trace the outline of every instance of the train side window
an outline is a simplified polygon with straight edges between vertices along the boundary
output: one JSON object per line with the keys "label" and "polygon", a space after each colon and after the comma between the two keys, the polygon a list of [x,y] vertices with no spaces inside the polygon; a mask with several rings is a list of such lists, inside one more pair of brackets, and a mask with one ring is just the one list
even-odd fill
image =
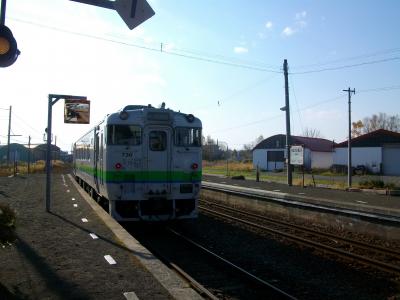
{"label": "train side window", "polygon": [[202,129],[198,128],[177,127],[176,129],[175,127],[175,145],[178,146],[182,146],[186,147],[191,146],[201,146],[201,130]]}
{"label": "train side window", "polygon": [[142,132],[141,127],[133,125],[109,125],[107,131],[107,145],[140,145],[142,142]]}
{"label": "train side window", "polygon": [[149,144],[150,150],[155,151],[163,151],[166,149],[167,145],[167,137],[166,132],[162,131],[151,131],[149,135]]}

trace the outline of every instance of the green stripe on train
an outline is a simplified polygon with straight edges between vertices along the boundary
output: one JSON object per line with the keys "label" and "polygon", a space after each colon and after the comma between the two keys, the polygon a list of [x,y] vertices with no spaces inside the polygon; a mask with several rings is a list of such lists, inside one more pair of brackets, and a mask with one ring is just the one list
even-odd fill
{"label": "green stripe on train", "polygon": [[[99,170],[97,176],[100,180],[102,176],[104,181],[169,181],[184,182],[201,181],[202,171],[185,172],[181,171],[173,171],[169,172],[163,171],[128,171],[121,170],[117,171],[103,171],[103,174]],[[76,165],[77,169],[90,175],[93,176],[95,175],[94,168],[86,165]]]}

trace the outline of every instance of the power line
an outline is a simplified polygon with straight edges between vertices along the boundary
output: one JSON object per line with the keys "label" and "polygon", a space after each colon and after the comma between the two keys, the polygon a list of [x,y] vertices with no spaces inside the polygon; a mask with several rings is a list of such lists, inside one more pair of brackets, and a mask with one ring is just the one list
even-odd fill
{"label": "power line", "polygon": [[16,114],[15,113],[14,111],[12,114],[25,124],[27,126],[31,129],[35,131],[37,133],[41,134],[43,133],[39,131],[30,125],[24,120]]}
{"label": "power line", "polygon": [[[24,20],[14,18],[10,18],[11,20],[36,26],[52,30],[80,36],[123,45],[149,51],[161,53],[205,62],[242,68],[253,70],[280,74],[283,73],[281,69],[262,66],[251,64],[245,64],[219,60],[198,55],[190,55],[169,51],[165,51],[162,47],[163,43],[160,43],[161,47],[157,48],[131,43],[116,40],[68,30]],[[400,57],[392,57],[383,59],[335,67],[325,68],[299,72],[291,72],[290,75],[299,75],[330,71],[352,68],[361,66],[386,62],[400,59]],[[375,56],[384,53],[391,53],[400,51],[400,48],[394,48],[367,55],[340,60],[336,61],[342,61],[351,60],[359,58]],[[177,49],[176,51],[191,53],[195,53],[196,52],[183,49]],[[316,64],[312,64],[308,66],[319,65],[325,65],[331,63]],[[307,67],[305,66],[299,66],[297,69]],[[218,54],[213,56],[219,56]]]}
{"label": "power line", "polygon": [[279,70],[282,66],[267,64],[261,61],[255,62],[257,61],[250,61],[238,58],[231,57],[218,54],[209,53],[204,51],[194,50],[190,50],[183,48],[175,48],[173,49],[182,52],[184,52],[197,55],[201,55],[211,57],[209,56],[220,58],[227,60],[236,61],[242,62],[246,64],[257,65],[268,68],[277,69]]}
{"label": "power line", "polygon": [[[277,115],[269,118],[259,120],[252,122],[241,124],[237,126],[231,127],[216,131],[210,133],[215,133],[219,132],[232,130],[235,129],[249,126],[263,122],[270,121],[278,118],[283,116],[281,115]],[[319,106],[323,104],[335,101],[341,99],[345,98],[342,94],[338,96],[334,97],[326,100],[320,101],[304,107],[303,108],[298,110],[298,111],[302,111]],[[386,91],[391,90],[400,89],[400,85],[398,86],[392,86],[384,87],[369,89],[359,90],[359,93]]]}
{"label": "power line", "polygon": [[295,102],[297,107],[297,111],[299,119],[300,127],[301,127],[301,131],[304,132],[304,130],[302,122],[301,114],[300,113],[300,109],[296,95],[293,83],[293,81],[290,76],[289,78],[291,87],[295,100]]}
{"label": "power line", "polygon": [[9,18],[15,21],[36,26],[52,30],[93,39],[109,42],[140,49],[180,57],[211,63],[236,67],[259,71],[274,73],[283,73],[280,70],[267,68],[254,65],[237,63],[226,61],[218,60],[210,58],[192,55],[184,54],[179,53],[170,51],[166,51],[161,48],[157,48],[131,43],[116,40],[92,35],[89,34],[76,32],[51,26],[23,20],[14,18]]}
{"label": "power line", "polygon": [[256,124],[273,120],[279,118],[283,117],[283,115],[279,114],[281,115],[277,115],[267,118],[266,118],[252,122],[246,123],[236,126],[227,128],[212,132],[210,133],[214,133],[228,131],[235,129],[240,128],[251,126]]}
{"label": "power line", "polygon": [[367,89],[357,91],[358,93],[373,92],[385,91],[396,90],[400,89],[400,85],[394,86],[383,87],[379,88]]}
{"label": "power line", "polygon": [[369,65],[374,64],[387,62],[391,61],[398,60],[400,59],[400,57],[391,57],[393,58],[389,58],[378,60],[372,61],[359,63],[355,64],[341,66],[328,68],[319,69],[307,71],[299,72],[293,72],[289,74],[294,75],[299,75],[306,74],[323,72],[327,71],[331,71],[349,68],[357,67],[365,65]]}
{"label": "power line", "polygon": [[[252,122],[241,124],[237,126],[231,127],[216,131],[210,133],[222,132],[223,131],[227,131],[239,128],[246,127],[260,123],[270,121],[284,116],[280,114],[271,117],[262,119]],[[341,95],[339,96],[315,103],[311,105],[305,107],[298,111],[303,111],[307,109],[312,108],[319,105],[337,100],[344,97],[345,96]]]}
{"label": "power line", "polygon": [[309,64],[307,65],[303,65],[292,67],[292,69],[302,69],[311,67],[315,67],[333,64],[337,63],[342,62],[360,59],[363,58],[367,58],[381,55],[386,54],[400,52],[400,48],[393,48],[391,49],[387,49],[367,54],[349,57],[320,63]]}
{"label": "power line", "polygon": [[[257,82],[245,87],[242,89],[236,91],[228,96],[222,98],[216,102],[218,106],[222,105],[227,102],[233,98],[237,97],[237,96],[242,94],[262,84],[269,81],[277,76],[277,74],[273,74],[273,75],[263,79]],[[208,106],[204,106],[196,108],[195,109],[195,110],[199,110],[207,108],[209,108],[210,105],[206,105]]]}

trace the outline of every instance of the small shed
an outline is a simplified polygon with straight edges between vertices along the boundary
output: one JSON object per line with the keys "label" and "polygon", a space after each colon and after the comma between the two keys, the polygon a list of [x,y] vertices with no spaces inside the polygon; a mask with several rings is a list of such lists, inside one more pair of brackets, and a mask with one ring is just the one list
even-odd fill
{"label": "small shed", "polygon": [[[380,129],[352,139],[351,145],[352,149],[352,166],[355,167],[359,165],[364,165],[371,173],[380,173],[384,175],[389,175],[400,176],[400,133],[381,129]],[[345,141],[335,146],[334,160],[334,164],[339,165],[347,165],[348,161],[348,142]]]}
{"label": "small shed", "polygon": [[[283,169],[285,165],[286,151],[286,135],[282,134],[278,134],[270,137],[264,140],[254,147],[252,151],[253,155],[253,164],[256,169],[257,166],[262,170],[270,171]],[[328,168],[332,165],[333,161],[334,142],[326,139],[296,136],[291,136],[291,145],[302,145],[304,148],[304,166],[307,168]]]}
{"label": "small shed", "polygon": [[[33,161],[43,160],[46,160],[47,146],[47,144],[41,144],[32,149],[33,159]],[[51,154],[52,152],[51,158],[54,160],[59,160],[60,158],[60,149],[58,146],[52,145],[51,146]]]}
{"label": "small shed", "polygon": [[10,162],[17,161],[23,161],[27,162],[28,161],[30,156],[28,148],[21,144],[16,143],[12,143],[9,145],[10,146],[6,145],[0,147],[0,161],[3,162],[7,162],[7,158],[9,155],[9,158]]}

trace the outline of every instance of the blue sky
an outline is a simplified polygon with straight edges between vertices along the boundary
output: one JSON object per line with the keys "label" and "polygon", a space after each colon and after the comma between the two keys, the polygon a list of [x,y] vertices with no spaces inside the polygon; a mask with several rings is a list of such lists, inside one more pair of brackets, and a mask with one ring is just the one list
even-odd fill
{"label": "blue sky", "polygon": [[194,114],[203,120],[203,134],[227,143],[229,147],[239,149],[256,139],[259,135],[268,136],[285,132],[285,114],[279,108],[284,107],[284,79],[282,71],[283,60],[288,59],[292,134],[301,135],[305,128],[318,129],[324,138],[342,141],[347,138],[347,95],[342,89],[355,88],[356,92],[352,99],[352,120],[358,120],[376,113],[399,114],[400,86],[400,40],[398,30],[400,26],[400,1],[393,0],[375,1],[271,1],[205,0],[201,1],[165,0],[148,0],[155,12],[153,17],[131,31],[114,11],[64,0],[12,0],[7,3],[6,25],[12,29],[22,53],[14,65],[0,70],[0,143],[7,143],[8,107],[13,106],[12,134],[21,135],[11,140],[17,142],[27,142],[29,134],[35,143],[41,143],[47,122],[47,97],[48,93],[84,95],[92,101],[90,125],[63,124],[62,102],[53,106],[53,132],[57,137],[57,143],[63,150],[69,150],[72,143],[108,114],[128,104],[150,104],[157,106],[163,102],[171,109]]}

